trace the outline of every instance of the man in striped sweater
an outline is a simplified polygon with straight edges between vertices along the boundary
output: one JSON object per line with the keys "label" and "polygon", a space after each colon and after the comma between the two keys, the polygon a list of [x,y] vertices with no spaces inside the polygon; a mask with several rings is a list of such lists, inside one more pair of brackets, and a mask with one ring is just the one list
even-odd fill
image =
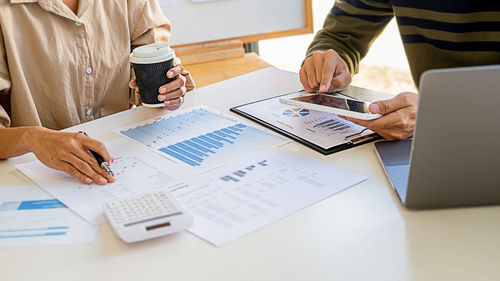
{"label": "man in striped sweater", "polygon": [[[419,0],[337,0],[333,8],[326,18],[323,29],[318,32],[308,49],[306,59],[300,71],[300,79],[307,92],[328,92],[341,90],[350,84],[352,75],[358,72],[359,62],[365,55],[373,42],[392,18],[396,18],[414,81],[418,86],[420,75],[428,69],[494,64],[500,64],[500,2],[488,0],[457,0],[451,1]],[[385,115],[377,120],[367,121],[345,117],[348,120],[366,127],[378,133],[386,139],[405,139],[412,138],[418,99],[416,94],[407,92],[397,95],[394,99],[372,103],[369,111]]]}

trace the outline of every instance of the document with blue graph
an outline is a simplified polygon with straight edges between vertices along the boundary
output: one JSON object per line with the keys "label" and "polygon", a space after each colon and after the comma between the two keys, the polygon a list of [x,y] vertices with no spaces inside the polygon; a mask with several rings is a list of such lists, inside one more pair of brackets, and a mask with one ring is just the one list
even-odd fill
{"label": "document with blue graph", "polygon": [[206,107],[196,107],[130,125],[126,127],[114,130],[125,136],[148,147],[174,161],[199,170],[208,170],[220,166],[236,157],[241,156],[257,151],[281,145],[289,141],[285,138],[272,132],[246,125],[237,119],[215,111]]}
{"label": "document with blue graph", "polygon": [[0,248],[5,247],[18,247],[25,246],[88,243],[92,242],[97,238],[98,227],[89,224],[74,213],[65,205],[36,186],[12,186],[0,188]]}

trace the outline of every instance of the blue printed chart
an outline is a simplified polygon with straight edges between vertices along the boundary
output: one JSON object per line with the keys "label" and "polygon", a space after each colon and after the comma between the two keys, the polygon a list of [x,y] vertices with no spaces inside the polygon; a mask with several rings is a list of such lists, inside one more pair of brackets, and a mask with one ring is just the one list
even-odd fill
{"label": "blue printed chart", "polygon": [[151,148],[156,149],[163,147],[168,144],[174,143],[180,138],[189,138],[194,135],[198,135],[202,131],[211,131],[232,125],[234,125],[236,121],[220,114],[210,111],[204,108],[194,108],[196,109],[187,110],[172,114],[166,115],[134,124],[126,128],[118,129],[118,132],[134,140]]}
{"label": "blue printed chart", "polygon": [[94,227],[90,225],[77,215],[71,211],[62,203],[58,200],[51,197],[36,186],[9,186],[0,189],[0,248],[9,247],[81,243],[88,243],[94,241],[97,235],[98,227]]}
{"label": "blue printed chart", "polygon": [[[35,227],[31,226],[16,228],[0,228],[0,239],[33,237],[44,236],[55,236],[66,235],[69,228],[67,225],[49,226]],[[0,207],[0,211],[15,211],[36,210],[60,208],[67,208],[62,203],[55,199],[50,199],[46,200],[22,201],[11,201],[1,202]]]}
{"label": "blue printed chart", "polygon": [[168,158],[191,167],[203,169],[210,169],[222,165],[230,160],[257,150],[266,149],[286,143],[286,139],[276,134],[257,129],[243,124],[232,118],[202,107],[192,109],[173,115],[167,115],[117,130],[122,134],[153,149]]}

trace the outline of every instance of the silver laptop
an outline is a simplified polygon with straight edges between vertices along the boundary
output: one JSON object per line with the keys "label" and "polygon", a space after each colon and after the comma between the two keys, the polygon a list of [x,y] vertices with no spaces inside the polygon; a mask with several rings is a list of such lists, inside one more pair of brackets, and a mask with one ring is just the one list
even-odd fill
{"label": "silver laptop", "polygon": [[391,182],[403,204],[409,208],[436,208],[500,204],[500,65],[433,70],[423,73],[420,83],[419,105],[413,140],[389,142],[383,141],[375,143],[375,148]]}

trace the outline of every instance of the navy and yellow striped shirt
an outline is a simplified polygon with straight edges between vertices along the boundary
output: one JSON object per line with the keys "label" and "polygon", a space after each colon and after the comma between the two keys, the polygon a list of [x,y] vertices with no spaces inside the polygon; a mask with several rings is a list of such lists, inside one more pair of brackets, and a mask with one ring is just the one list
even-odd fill
{"label": "navy and yellow striped shirt", "polygon": [[420,75],[425,71],[429,69],[492,64],[500,64],[500,1],[489,0],[351,0],[337,0],[333,8],[327,17],[323,29],[317,33],[307,52],[309,56],[313,51],[335,49],[346,62],[352,74],[357,73],[360,61],[366,54],[371,44],[380,34],[391,19],[395,17],[397,22],[414,81],[418,86]]}

